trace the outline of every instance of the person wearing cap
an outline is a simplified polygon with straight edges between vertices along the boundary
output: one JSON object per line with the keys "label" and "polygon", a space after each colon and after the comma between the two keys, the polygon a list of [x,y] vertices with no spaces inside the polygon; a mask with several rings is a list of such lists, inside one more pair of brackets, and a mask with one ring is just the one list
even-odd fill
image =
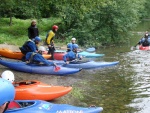
{"label": "person wearing cap", "polygon": [[72,51],[69,47],[67,50],[67,55],[66,53],[63,57],[64,63],[65,61],[67,65],[68,63],[69,65],[70,61],[73,61],[77,59],[82,60],[82,56],[77,53],[78,45],[76,44],[74,44],[74,49]]}
{"label": "person wearing cap", "polygon": [[1,85],[0,90],[0,113],[4,113],[7,109],[8,108],[8,104],[14,100],[15,96],[15,89],[11,82],[2,78],[0,78],[0,87]]}
{"label": "person wearing cap", "polygon": [[24,43],[22,47],[19,48],[24,55],[25,55],[29,52],[37,52],[38,49],[37,46],[41,40],[41,38],[37,36],[36,35],[35,39],[31,40],[30,39]]}
{"label": "person wearing cap", "polygon": [[67,49],[70,49],[72,52],[74,48],[74,44],[76,44],[76,38],[72,38],[71,41],[72,42],[67,44]]}
{"label": "person wearing cap", "polygon": [[48,54],[51,54],[51,60],[54,60],[54,54],[55,48],[53,39],[58,29],[58,26],[57,25],[53,25],[52,27],[52,31],[51,29],[46,36],[46,41],[45,39],[46,45],[47,45],[49,50],[48,49]]}
{"label": "person wearing cap", "polygon": [[39,31],[36,25],[36,20],[32,20],[30,27],[28,29],[28,36],[30,40],[31,38],[31,40],[35,38],[37,36],[39,36]]}

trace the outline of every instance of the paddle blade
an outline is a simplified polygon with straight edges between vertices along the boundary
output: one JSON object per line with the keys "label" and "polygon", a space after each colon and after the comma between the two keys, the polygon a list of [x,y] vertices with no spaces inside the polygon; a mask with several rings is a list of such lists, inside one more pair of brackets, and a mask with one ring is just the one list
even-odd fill
{"label": "paddle blade", "polygon": [[57,65],[54,69],[55,72],[58,72],[61,68],[58,66]]}

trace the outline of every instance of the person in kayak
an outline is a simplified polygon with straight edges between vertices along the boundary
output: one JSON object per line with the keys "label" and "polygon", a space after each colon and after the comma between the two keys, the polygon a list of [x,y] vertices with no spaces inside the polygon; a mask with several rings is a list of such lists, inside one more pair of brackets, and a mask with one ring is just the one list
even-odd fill
{"label": "person in kayak", "polygon": [[74,48],[74,44],[76,44],[76,38],[72,38],[71,41],[72,42],[67,44],[67,49],[70,49],[72,51]]}
{"label": "person in kayak", "polygon": [[71,50],[69,47],[67,50],[67,55],[66,53],[63,57],[64,63],[65,61],[67,65],[68,63],[69,65],[70,61],[73,61],[77,59],[81,60],[82,58],[82,56],[77,53],[78,46],[79,45],[75,44],[74,45],[73,51],[71,47]]}
{"label": "person in kayak", "polygon": [[53,62],[51,62],[47,60],[42,56],[43,52],[45,52],[45,48],[41,46],[38,51],[38,53],[32,52],[28,52],[25,57],[26,62],[29,63],[41,64],[46,65],[54,65],[56,68],[57,65]]}
{"label": "person in kayak", "polygon": [[145,46],[149,46],[150,44],[150,37],[148,33],[148,31],[146,31],[144,37],[140,39],[140,42],[139,40],[138,45],[141,45],[145,47]]}
{"label": "person in kayak", "polygon": [[48,49],[48,54],[51,54],[51,60],[54,60],[54,54],[55,48],[53,39],[58,29],[58,26],[57,25],[53,25],[52,27],[52,31],[51,29],[46,36],[46,41],[45,39],[46,45],[47,45],[49,50]]}
{"label": "person in kayak", "polygon": [[39,36],[39,31],[36,25],[36,20],[32,20],[30,27],[28,29],[28,35],[29,39],[33,40],[36,36]]}
{"label": "person in kayak", "polygon": [[[69,49],[73,51],[75,47],[73,47],[79,44],[76,44],[76,38],[72,38],[71,41],[72,42],[67,44],[67,49]],[[78,48],[78,51],[83,51],[81,49],[79,50]]]}
{"label": "person in kayak", "polygon": [[1,85],[0,92],[0,113],[3,113],[7,110],[9,103],[13,101],[15,96],[15,89],[11,82],[9,82],[9,81],[2,78],[0,78],[0,87]]}
{"label": "person in kayak", "polygon": [[30,39],[24,43],[22,47],[19,48],[24,55],[25,55],[29,52],[37,52],[38,49],[37,46],[41,40],[41,38],[37,36],[36,35],[35,39],[31,40]]}
{"label": "person in kayak", "polygon": [[11,82],[12,84],[14,82],[15,78],[13,72],[12,72],[8,70],[7,70],[5,71],[1,74],[1,76],[2,78]]}
{"label": "person in kayak", "polygon": [[[5,71],[1,74],[1,78],[2,78],[10,82],[11,83],[13,83],[15,79],[14,75],[12,71],[7,70]],[[6,109],[11,109],[18,108],[22,107],[16,102],[14,101],[10,101],[12,102],[8,102],[10,103],[8,104]]]}

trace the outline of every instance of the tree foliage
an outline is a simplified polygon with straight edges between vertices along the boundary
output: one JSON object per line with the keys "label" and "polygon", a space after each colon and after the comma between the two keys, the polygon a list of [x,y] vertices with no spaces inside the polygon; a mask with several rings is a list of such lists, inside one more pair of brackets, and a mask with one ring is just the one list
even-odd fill
{"label": "tree foliage", "polygon": [[73,36],[77,38],[79,43],[82,45],[92,45],[96,46],[110,44],[114,43],[115,44],[125,43],[128,39],[128,35],[130,30],[136,26],[142,16],[146,16],[148,13],[149,9],[147,4],[150,4],[150,0],[139,0],[141,1],[135,0],[81,0],[28,0],[9,0],[9,2],[6,1],[8,0],[1,0],[0,9],[0,16],[3,17],[15,17],[24,19],[29,18],[45,18],[53,16],[57,16],[58,18],[62,18],[62,22],[59,25],[61,29],[60,30],[63,36],[64,37],[69,38],[67,37]]}

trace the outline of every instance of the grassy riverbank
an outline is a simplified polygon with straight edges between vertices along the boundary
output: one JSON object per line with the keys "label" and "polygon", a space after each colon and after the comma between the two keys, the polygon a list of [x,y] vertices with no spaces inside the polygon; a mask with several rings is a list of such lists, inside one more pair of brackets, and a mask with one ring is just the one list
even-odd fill
{"label": "grassy riverbank", "polygon": [[[31,19],[22,20],[20,19],[13,18],[12,26],[9,26],[9,18],[0,18],[0,44],[7,43],[7,44],[11,44],[21,46],[27,39],[28,41],[28,37],[27,30],[30,25],[31,21]],[[45,37],[47,33],[51,28],[51,26],[60,22],[62,21],[60,20],[62,19],[54,18],[50,17],[52,18],[42,19],[37,21],[37,25],[39,29],[40,36],[44,42],[45,38]],[[61,43],[59,42],[55,39],[57,41],[54,41],[59,43],[57,44],[62,44],[62,41]]]}

